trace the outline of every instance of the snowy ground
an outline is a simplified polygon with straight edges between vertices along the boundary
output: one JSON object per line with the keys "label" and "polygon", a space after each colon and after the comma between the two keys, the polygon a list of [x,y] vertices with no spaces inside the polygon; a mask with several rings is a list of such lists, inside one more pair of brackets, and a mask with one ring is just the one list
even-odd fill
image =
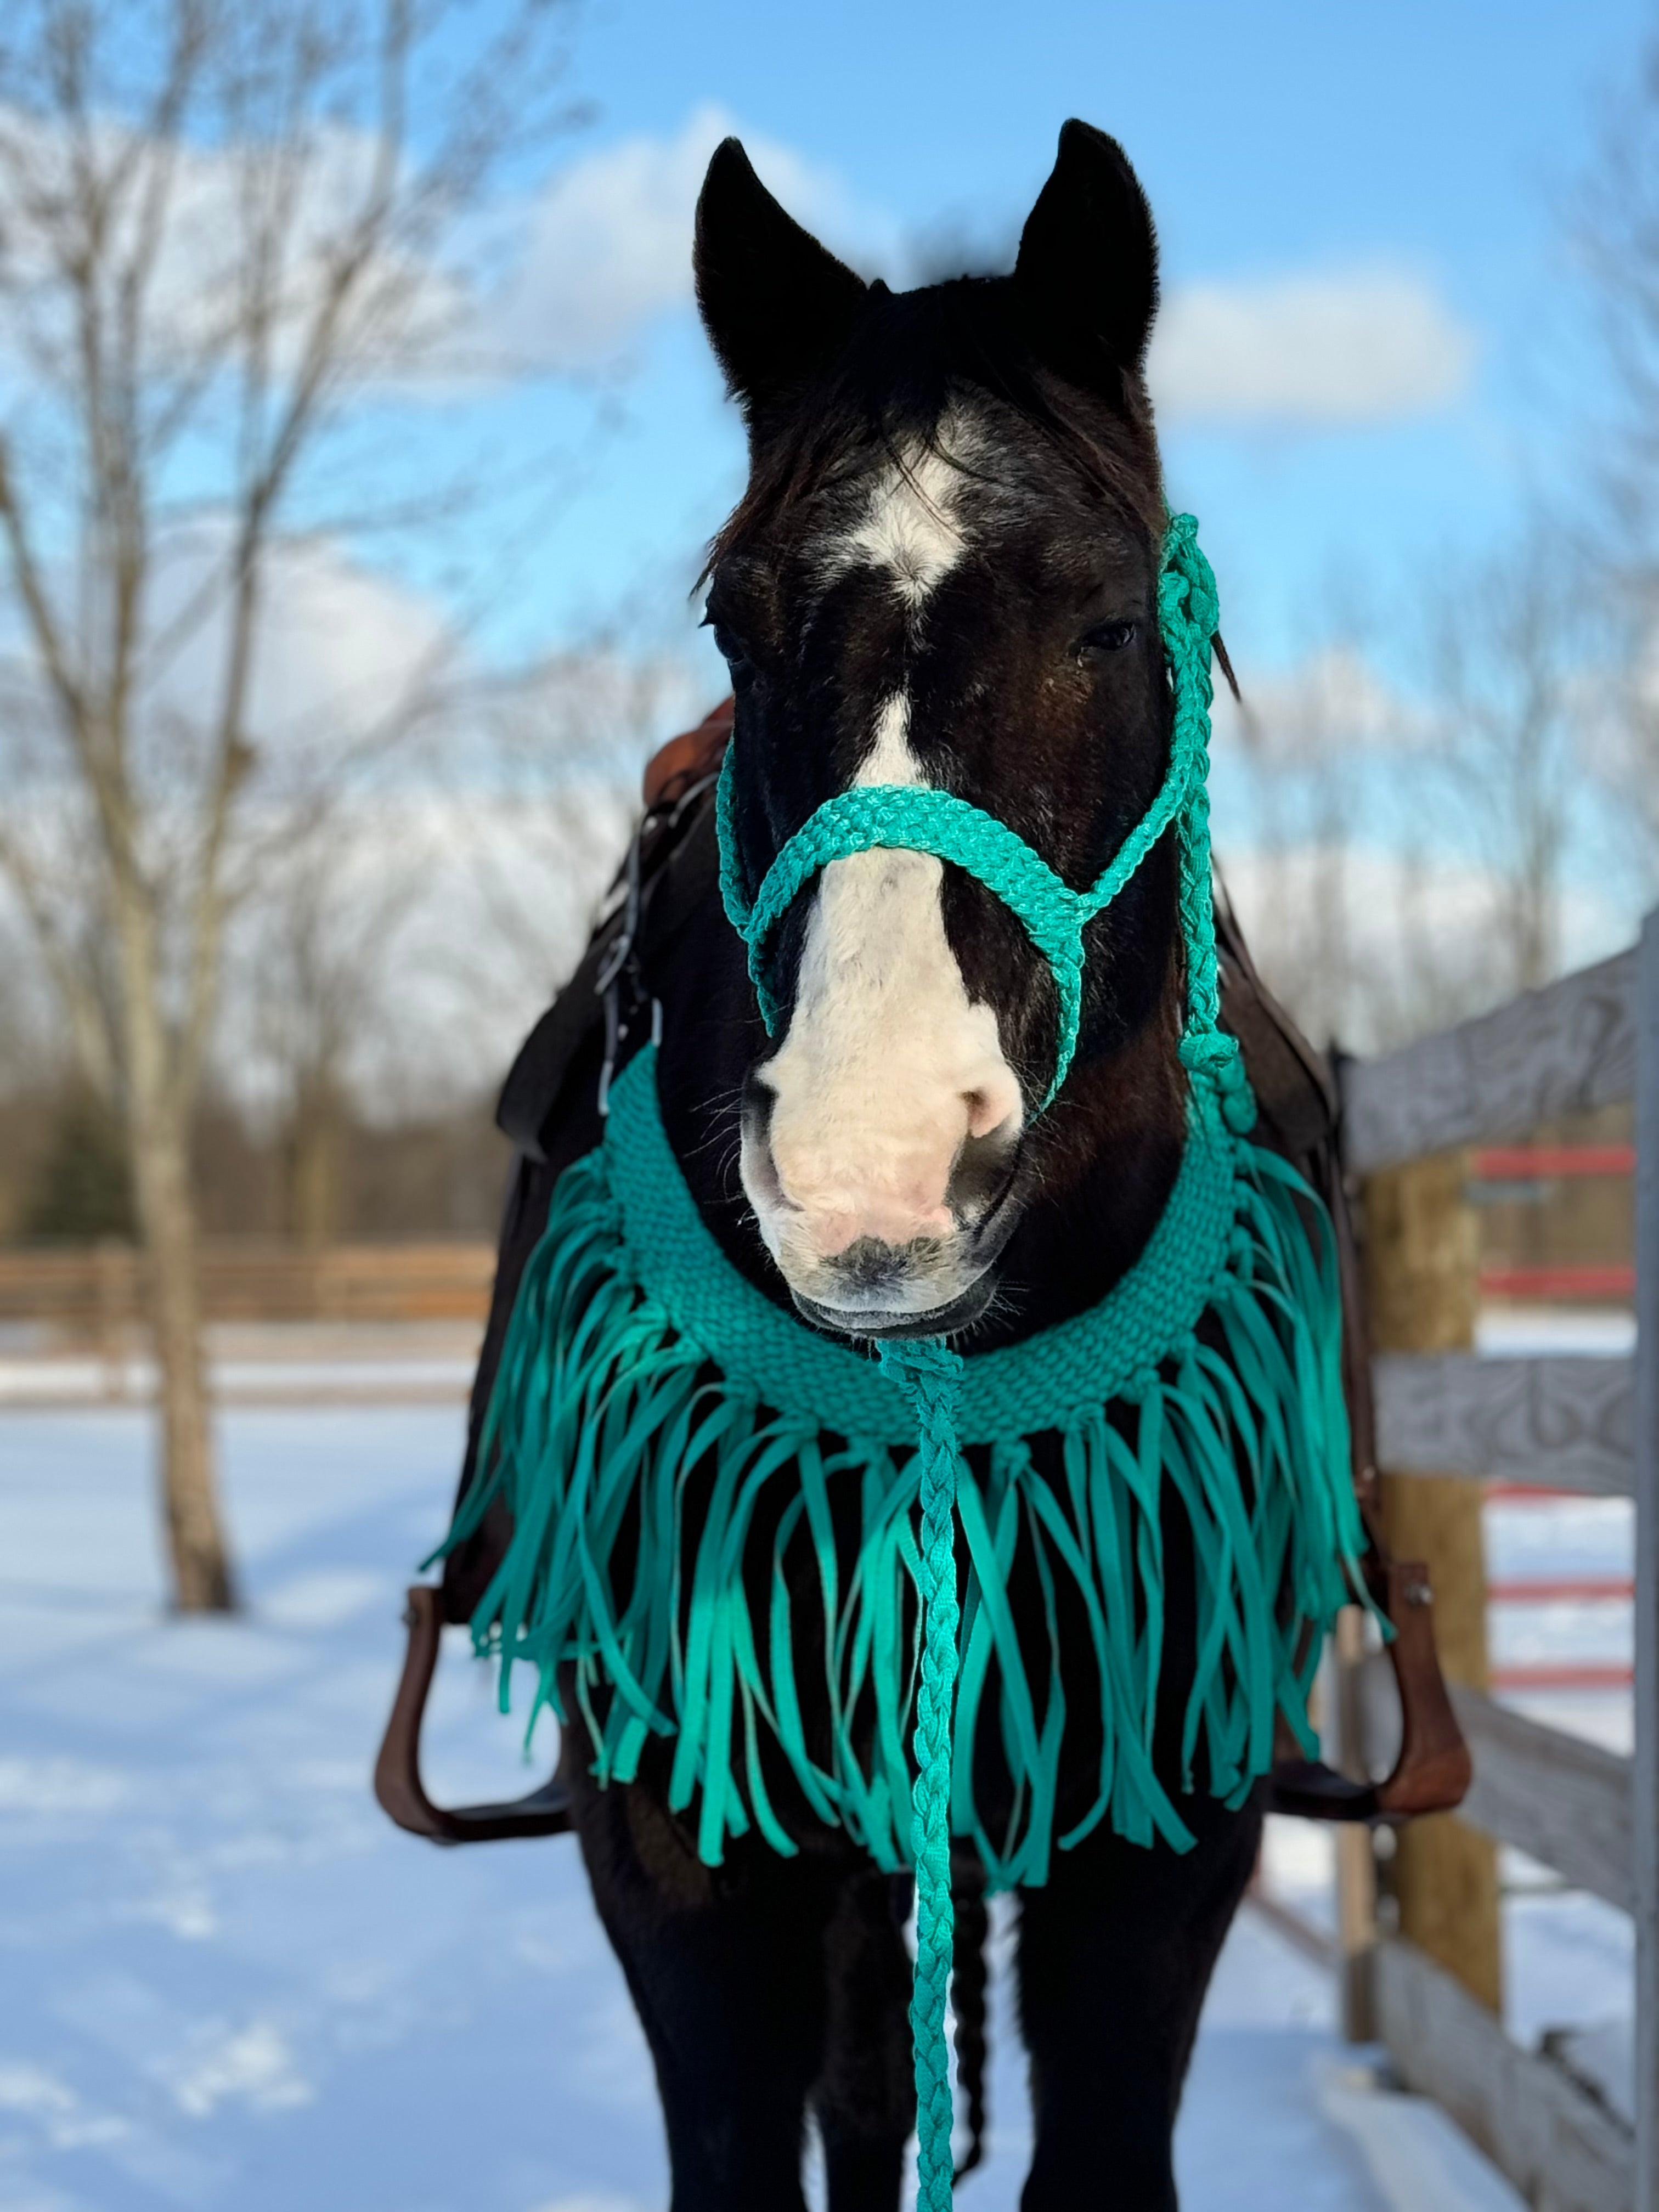
{"label": "snowy ground", "polygon": [[[378,1323],[373,1322],[211,1323],[206,1332],[208,1361],[216,1396],[222,1404],[465,1403],[471,1384],[483,1328],[467,1322]],[[0,1408],[33,1409],[100,1403],[146,1403],[155,1395],[155,1366],[137,1332],[122,1329],[100,1349],[40,1323],[0,1323]]]}
{"label": "snowy ground", "polygon": [[[563,1839],[444,1854],[391,1829],[370,1799],[367,1774],[398,1660],[400,1587],[444,1523],[462,1432],[458,1407],[234,1410],[222,1419],[228,1509],[252,1603],[234,1624],[166,1620],[139,1412],[88,1409],[0,1413],[0,2212],[646,2212],[665,2200],[659,2131],[646,2055],[620,1979],[590,1908],[574,1845]],[[1248,1913],[1236,1926],[1210,2001],[1181,2129],[1180,2162],[1188,2212],[1516,2212],[1518,2202],[1431,2107],[1383,2094],[1334,2034],[1329,1978]],[[1628,1979],[1628,1929],[1584,1900],[1542,1896],[1514,1961],[1518,2027],[1604,2014]],[[450,1654],[428,1727],[428,1765],[439,1793],[477,1797],[524,1787],[514,1726],[494,1719],[484,1671]],[[1013,2212],[1024,2157],[1025,2102],[1002,1975],[998,1990],[991,2165],[962,2191],[964,2212]],[[1275,1879],[1318,1901],[1319,1852],[1288,1835],[1274,1849]]]}

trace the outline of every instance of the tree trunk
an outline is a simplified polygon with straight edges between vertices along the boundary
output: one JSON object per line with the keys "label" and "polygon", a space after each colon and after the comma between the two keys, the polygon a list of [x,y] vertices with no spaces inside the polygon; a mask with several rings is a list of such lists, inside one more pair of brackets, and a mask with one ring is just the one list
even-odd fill
{"label": "tree trunk", "polygon": [[318,1251],[333,1240],[338,1231],[342,1129],[339,1103],[331,1085],[321,1082],[303,1086],[292,1118],[286,1150],[288,1176],[287,1207],[289,1232],[307,1250]]}
{"label": "tree trunk", "polygon": [[233,1611],[237,1601],[220,1517],[204,1350],[196,1224],[185,1133],[165,1109],[147,1115],[140,1107],[134,1127],[135,1179],[148,1263],[149,1322],[159,1376],[162,1493],[177,1609],[183,1612]]}

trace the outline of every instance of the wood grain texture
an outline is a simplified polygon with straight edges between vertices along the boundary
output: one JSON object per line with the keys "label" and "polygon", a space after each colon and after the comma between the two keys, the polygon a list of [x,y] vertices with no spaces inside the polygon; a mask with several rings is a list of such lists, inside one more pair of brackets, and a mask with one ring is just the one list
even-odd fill
{"label": "wood grain texture", "polygon": [[1454,1146],[1526,1134],[1545,1121],[1629,1098],[1634,1091],[1637,951],[1633,949],[1520,998],[1494,1012],[1376,1059],[1348,1062],[1342,1073],[1345,1158],[1351,1171],[1364,1175]]}
{"label": "wood grain texture", "polygon": [[1639,954],[1636,1133],[1637,1140],[1638,1402],[1636,1431],[1635,1751],[1633,1783],[1634,1898],[1637,1964],[1635,2106],[1638,2124],[1637,2212],[1659,2212],[1659,909],[1644,921]]}
{"label": "wood grain texture", "polygon": [[[1370,1175],[1363,1184],[1364,1261],[1373,1344],[1379,1352],[1438,1356],[1472,1352],[1479,1302],[1479,1237],[1462,1154],[1443,1153]],[[1497,2015],[1502,2011],[1502,1937],[1496,1847],[1491,1838],[1449,1814],[1418,1818],[1399,1832],[1385,1881],[1397,1907],[1399,1929]],[[1488,1686],[1481,1485],[1466,1479],[1401,1480],[1389,1474],[1385,1459],[1381,1498],[1383,1535],[1395,1559],[1425,1562],[1433,1585],[1433,1637],[1445,1678],[1483,1691]]]}
{"label": "wood grain texture", "polygon": [[1474,1757],[1474,1781],[1461,1816],[1500,1841],[1512,1844],[1559,1873],[1571,1886],[1589,1891],[1626,1912],[1633,1906],[1631,1760],[1504,1708],[1479,1692],[1453,1684],[1451,1698]]}
{"label": "wood grain texture", "polygon": [[1527,1358],[1488,1358],[1468,1353],[1388,1353],[1375,1359],[1379,1463],[1391,1474],[1455,1474],[1601,1495],[1634,1495],[1636,1364],[1626,1357],[1569,1356]]}
{"label": "wood grain texture", "polygon": [[[1348,2042],[1363,2045],[1376,2039],[1371,1966],[1376,1938],[1376,1870],[1373,1838],[1368,1826],[1342,1823],[1336,1830],[1338,1932],[1342,1957],[1340,1985],[1342,2032]],[[1370,1736],[1364,1697],[1366,1660],[1366,1619],[1358,1607],[1349,1605],[1339,1613],[1333,1638],[1333,1719],[1335,1723],[1334,1758],[1341,1771],[1358,1782],[1375,1778],[1367,1756]]]}
{"label": "wood grain texture", "polygon": [[1459,1984],[1408,1942],[1389,1938],[1377,1948],[1376,1995],[1383,2038],[1406,2086],[1435,2098],[1491,2156],[1536,2212],[1632,2212],[1635,2146],[1620,2120],[1551,2059],[1523,2051]]}
{"label": "wood grain texture", "polygon": [[[483,1323],[487,1316],[497,1258],[493,1246],[477,1241],[426,1241],[383,1244],[341,1244],[308,1249],[272,1239],[206,1240],[199,1249],[202,1294],[208,1319],[217,1322],[268,1320],[388,1322],[452,1319]],[[0,1251],[0,1321],[46,1322],[71,1334],[88,1335],[141,1322],[148,1308],[148,1270],[143,1255],[128,1246],[104,1245]]]}

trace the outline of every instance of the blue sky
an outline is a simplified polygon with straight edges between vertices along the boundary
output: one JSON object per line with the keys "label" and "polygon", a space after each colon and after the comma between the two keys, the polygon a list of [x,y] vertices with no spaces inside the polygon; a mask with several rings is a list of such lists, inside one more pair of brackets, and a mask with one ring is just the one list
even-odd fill
{"label": "blue sky", "polygon": [[[1119,135],[1146,183],[1161,231],[1167,301],[1192,288],[1403,282],[1431,305],[1464,365],[1437,391],[1362,421],[1319,421],[1293,409],[1168,420],[1165,444],[1173,496],[1200,514],[1245,665],[1284,665],[1305,650],[1322,585],[1333,571],[1367,574],[1387,589],[1450,546],[1495,542],[1532,493],[1574,465],[1585,432],[1570,369],[1586,313],[1568,267],[1565,210],[1601,106],[1632,71],[1647,14],[1632,0],[1558,4],[1225,5],[1199,0],[1178,10],[1098,4],[896,6],[889,0],[845,0],[833,12],[732,1],[597,0],[580,19],[574,82],[599,114],[562,157],[579,183],[624,157],[684,146],[697,112],[717,107],[747,139],[774,188],[869,270],[901,262],[907,240],[945,228],[989,240],[1012,234],[1048,171],[1059,122],[1074,112]],[[623,607],[665,622],[741,476],[741,442],[686,304],[667,304],[618,326],[605,359],[627,361],[601,432],[592,400],[545,382],[491,409],[498,434],[560,443],[576,486],[537,535],[533,623],[578,638]],[[544,301],[556,319],[569,296],[557,282]]]}
{"label": "blue sky", "polygon": [[[1531,502],[1582,471],[1601,401],[1588,301],[1570,269],[1568,206],[1594,150],[1597,118],[1632,78],[1652,15],[1636,0],[1391,2],[1387,8],[1190,0],[1180,9],[1056,0],[1036,6],[842,0],[833,9],[736,0],[576,0],[569,92],[593,110],[538,169],[520,163],[457,246],[491,250],[438,271],[437,295],[462,303],[469,358],[424,392],[381,386],[361,406],[289,520],[316,533],[285,577],[258,672],[258,717],[331,730],[458,641],[511,672],[553,647],[572,648],[574,666],[525,689],[501,765],[469,720],[446,775],[562,775],[589,743],[623,771],[647,739],[613,659],[582,653],[610,638],[690,664],[659,720],[717,699],[725,674],[687,599],[705,544],[742,487],[744,443],[690,306],[691,207],[712,146],[734,129],[784,203],[865,272],[898,281],[945,234],[1011,249],[1073,113],[1116,134],[1144,178],[1162,234],[1165,306],[1152,367],[1172,499],[1198,514],[1220,580],[1226,638],[1266,728],[1293,728],[1299,700],[1340,740],[1359,925],[1404,913],[1454,944],[1492,933],[1474,833],[1434,800],[1398,714],[1363,728],[1331,708],[1334,580],[1369,592],[1382,619],[1358,674],[1389,708],[1410,678],[1402,610],[1435,584],[1444,556],[1501,547]],[[1608,807],[1575,800],[1565,958],[1573,965],[1629,938],[1641,891],[1614,855]],[[357,482],[380,465],[404,494],[471,475],[505,477],[509,495],[467,520],[396,538],[349,533]],[[1216,825],[1229,866],[1280,889],[1289,841],[1335,837],[1316,819],[1277,828],[1256,814],[1239,747],[1217,745]],[[520,874],[568,907],[586,880],[568,851],[526,846]],[[472,0],[445,37],[483,40],[507,0]],[[537,977],[496,1042],[503,1050],[545,988],[542,939],[525,930]],[[192,149],[203,205],[222,187],[207,144]],[[473,871],[493,884],[512,871],[494,847]],[[481,358],[520,364],[518,380],[477,374]],[[580,858],[601,865],[611,829]]]}

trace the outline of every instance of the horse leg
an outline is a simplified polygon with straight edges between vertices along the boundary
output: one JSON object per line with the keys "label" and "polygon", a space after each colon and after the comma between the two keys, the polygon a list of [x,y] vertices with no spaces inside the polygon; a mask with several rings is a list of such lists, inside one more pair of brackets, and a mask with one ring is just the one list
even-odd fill
{"label": "horse leg", "polygon": [[829,2212],[897,2212],[906,2145],[915,2119],[915,2100],[908,2010],[912,1967],[902,1931],[912,1887],[908,1881],[883,1875],[865,1864],[842,1878],[824,1935],[827,2014],[823,2065],[811,2098],[823,2144]]}
{"label": "horse leg", "polygon": [[690,1838],[642,1784],[597,1789],[574,1757],[577,1827],[597,1908],[625,1975],[653,2059],[665,2118],[672,2180],[671,2212],[804,2212],[801,2167],[805,2099],[822,2063],[824,2039],[823,1934],[834,1895],[811,1863],[782,1859],[763,1842],[733,1844],[726,1866],[713,1870],[699,1863]]}
{"label": "horse leg", "polygon": [[1146,1849],[1099,1832],[1072,1852],[1055,1852],[1047,1887],[1022,1893],[1019,1951],[1020,2016],[1030,2060],[1035,2148],[1021,2212],[1074,2212],[1110,2205],[1115,2212],[1176,2212],[1172,2142],[1177,2107],[1206,1986],[1256,1858],[1263,1816],[1256,1799],[1238,1814],[1198,1797],[1181,1805],[1198,1842],[1181,1856],[1160,1844]]}

